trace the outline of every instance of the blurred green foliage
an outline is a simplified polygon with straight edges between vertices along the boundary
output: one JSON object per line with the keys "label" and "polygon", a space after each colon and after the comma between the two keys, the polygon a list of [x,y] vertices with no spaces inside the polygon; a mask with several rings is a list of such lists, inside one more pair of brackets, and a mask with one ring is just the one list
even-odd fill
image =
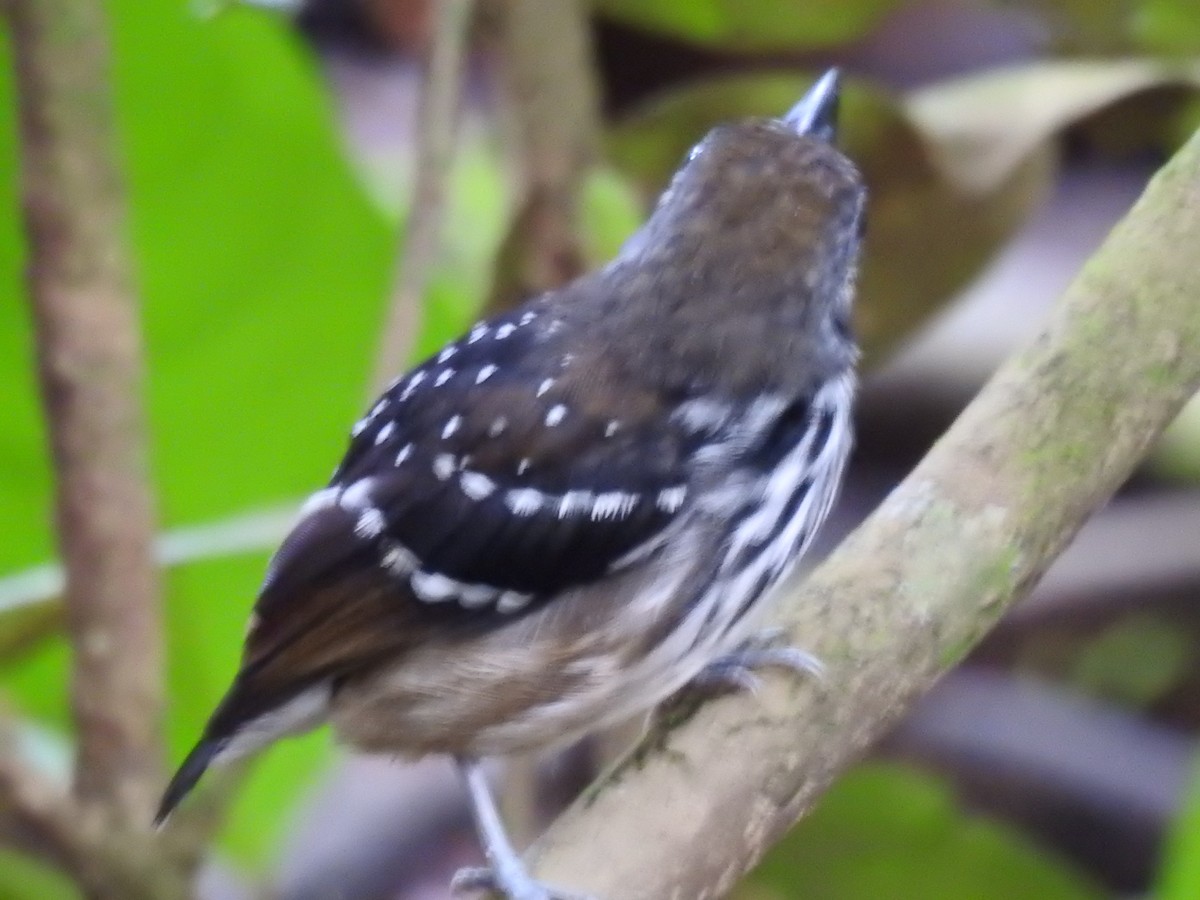
{"label": "blurred green foliage", "polygon": [[1200,50],[1200,8],[1191,0],[1126,0],[1122,2],[1098,2],[1094,0],[993,0],[994,5],[1034,13],[1049,35],[1058,51],[1065,54],[1115,56],[1134,53],[1167,54],[1194,54]]}
{"label": "blurred green foliage", "polygon": [[[194,522],[300,496],[325,479],[363,396],[395,242],[389,224],[369,202],[344,158],[333,128],[321,78],[308,54],[277,21],[243,12],[204,23],[179,4],[120,0],[111,5],[117,104],[130,198],[130,233],[144,309],[153,465],[163,523]],[[50,479],[33,378],[31,336],[20,276],[22,252],[15,215],[0,216],[0,380],[5,386],[0,482],[5,510],[0,526],[0,573],[41,561],[51,555]],[[167,580],[170,699],[168,737],[173,761],[192,743],[233,670],[246,615],[266,558],[258,553],[172,572]],[[258,767],[224,842],[240,859],[262,858],[296,789],[317,774],[324,741],[272,755]],[[68,736],[65,645],[58,638],[7,664],[3,674],[5,694],[22,711]],[[13,104],[4,103],[6,123],[0,131],[0,171],[15,173]],[[15,178],[0,183],[2,208],[17,211]]]}
{"label": "blurred green foliage", "polygon": [[41,900],[78,900],[83,896],[71,880],[65,875],[17,851],[0,848],[0,897],[22,900],[26,898]]}
{"label": "blurred green foliage", "polygon": [[1173,54],[1195,54],[1200,47],[1200,7],[1192,0],[1141,0],[1129,14],[1129,25],[1131,34],[1137,43],[1149,52]]}
{"label": "blurred green foliage", "polygon": [[1145,708],[1160,700],[1182,680],[1192,664],[1194,637],[1190,632],[1162,616],[1145,613],[1125,617],[1106,628],[1079,653],[1070,676],[1071,682],[1092,696],[1107,698],[1131,708]]}
{"label": "blurred green foliage", "polygon": [[1158,881],[1153,894],[1158,900],[1194,900],[1200,896],[1200,755],[1193,764],[1193,773],[1190,785],[1180,811],[1166,838]]}
{"label": "blurred green foliage", "polygon": [[1014,898],[1053,898],[1057,900],[1095,900],[1104,894],[1080,873],[1027,841],[1014,829],[972,815],[959,807],[951,791],[933,778],[896,765],[864,764],[842,778],[794,830],[772,850],[750,879],[738,900],[785,900],[800,897],[810,900],[846,900],[850,898],[887,898],[891,900],[1010,900]]}
{"label": "blurred green foliage", "polygon": [[[782,51],[802,51],[858,40],[892,13],[907,5],[901,0],[592,0],[597,11],[616,20],[679,40],[724,51],[768,53]],[[1060,52],[1082,55],[1143,53],[1180,55],[1200,52],[1200,6],[1192,0],[1126,0],[1117,3],[1094,0],[990,0],[980,4],[1036,24]]]}
{"label": "blurred green foliage", "polygon": [[757,0],[753,3],[742,0],[596,0],[595,5],[599,11],[634,26],[657,31],[685,41],[715,46],[723,50],[763,51],[823,46],[852,40],[860,36],[887,12],[901,5],[903,0]]}

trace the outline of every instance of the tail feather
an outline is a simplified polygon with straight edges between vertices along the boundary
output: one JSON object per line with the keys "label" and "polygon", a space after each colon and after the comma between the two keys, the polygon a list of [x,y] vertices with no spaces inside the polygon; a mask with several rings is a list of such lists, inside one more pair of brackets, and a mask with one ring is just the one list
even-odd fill
{"label": "tail feather", "polygon": [[329,682],[319,682],[287,695],[283,699],[262,697],[242,674],[235,682],[212,716],[198,744],[188,755],[168,784],[155,819],[155,825],[162,825],[174,809],[195,786],[206,770],[215,762],[219,764],[251,753],[284,736],[309,730],[324,722],[331,695]]}
{"label": "tail feather", "polygon": [[182,800],[195,786],[201,777],[220,753],[226,741],[204,738],[191,751],[170,781],[165,791],[154,821],[156,827],[162,826],[173,811]]}

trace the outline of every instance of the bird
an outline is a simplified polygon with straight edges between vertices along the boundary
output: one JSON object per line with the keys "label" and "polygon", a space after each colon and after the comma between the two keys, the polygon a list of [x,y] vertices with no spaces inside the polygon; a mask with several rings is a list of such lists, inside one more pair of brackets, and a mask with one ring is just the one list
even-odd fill
{"label": "bird", "polygon": [[494,889],[513,900],[545,900],[566,895],[532,879],[506,835],[479,760],[562,745],[597,729],[649,712],[694,682],[748,683],[761,665],[813,669],[817,660],[763,625],[778,584],[793,570],[835,501],[851,446],[857,348],[850,323],[867,196],[860,170],[836,145],[840,74],[830,69],[782,116],[718,125],[691,150],[646,220],[606,266],[482,321],[391,383],[352,429],[348,448],[327,486],[312,494],[269,564],[248,625],[240,668],[193,749],[167,786],[156,821],[161,824],[207,769],[324,723],[351,749],[411,758],[442,753],[455,759],[463,775],[489,867],[459,874],[456,889]]}

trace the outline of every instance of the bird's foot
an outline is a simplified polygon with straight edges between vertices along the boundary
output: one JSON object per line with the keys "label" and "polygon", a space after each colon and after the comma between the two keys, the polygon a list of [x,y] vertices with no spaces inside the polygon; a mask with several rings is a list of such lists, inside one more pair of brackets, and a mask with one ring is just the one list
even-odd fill
{"label": "bird's foot", "polygon": [[501,865],[496,869],[484,867],[461,868],[455,875],[451,883],[451,890],[455,895],[488,892],[497,893],[509,900],[593,900],[585,896],[565,891],[545,885],[535,880],[519,865]]}
{"label": "bird's foot", "polygon": [[787,635],[782,629],[774,628],[755,634],[735,650],[709,663],[688,686],[707,693],[736,692],[757,692],[761,686],[761,679],[755,670],[763,668],[780,668],[799,674],[822,678],[825,670],[820,660],[811,653],[785,643]]}

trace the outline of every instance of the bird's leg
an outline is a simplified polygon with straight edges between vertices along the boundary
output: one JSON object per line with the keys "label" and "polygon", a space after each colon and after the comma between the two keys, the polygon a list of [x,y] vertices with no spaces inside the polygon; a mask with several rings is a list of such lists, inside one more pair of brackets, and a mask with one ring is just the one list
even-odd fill
{"label": "bird's leg", "polygon": [[705,691],[733,690],[755,692],[762,682],[754,670],[769,667],[785,669],[801,675],[811,675],[821,679],[824,673],[824,666],[818,658],[808,652],[785,643],[786,633],[781,629],[773,628],[762,631],[748,639],[732,652],[716,659],[705,667],[689,686]]}
{"label": "bird's leg", "polygon": [[511,900],[588,900],[583,897],[556,890],[538,882],[529,875],[509,840],[481,766],[477,760],[470,758],[457,758],[456,763],[467,787],[476,829],[488,862],[488,867],[460,869],[452,881],[452,890],[455,894],[473,891],[494,891]]}

